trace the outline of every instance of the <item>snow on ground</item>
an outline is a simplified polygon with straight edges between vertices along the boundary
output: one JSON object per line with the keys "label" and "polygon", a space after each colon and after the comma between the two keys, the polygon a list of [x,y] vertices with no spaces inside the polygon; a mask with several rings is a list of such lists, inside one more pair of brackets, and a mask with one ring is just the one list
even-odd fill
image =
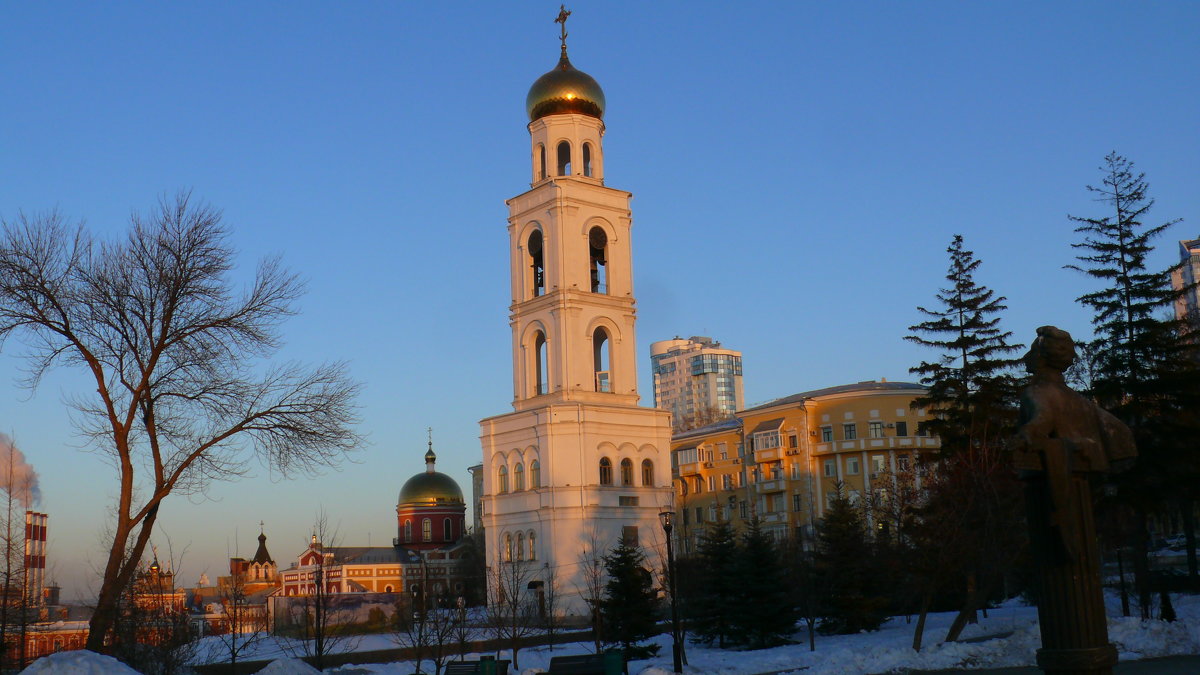
{"label": "snow on ground", "polygon": [[111,657],[84,650],[61,652],[39,659],[22,671],[20,675],[138,675],[137,671],[132,669]]}
{"label": "snow on ground", "polygon": [[[804,675],[860,675],[891,672],[899,669],[988,668],[1034,665],[1035,652],[1040,643],[1036,609],[1012,600],[965,630],[962,639],[997,637],[976,642],[940,643],[954,617],[953,612],[932,614],[927,619],[922,650],[918,653],[911,648],[915,618],[894,617],[878,631],[845,636],[817,636],[816,652],[809,652],[805,630],[794,634],[797,644],[756,651],[733,651],[687,643],[688,674],[743,675],[803,669]],[[1179,620],[1172,623],[1120,617],[1116,597],[1109,597],[1109,634],[1123,661],[1200,652],[1200,596],[1176,595],[1173,601]],[[73,650],[41,659],[22,672],[31,675],[130,675],[136,672],[109,657]],[[274,661],[264,673],[286,674],[305,672],[294,658],[304,653],[298,641],[266,637],[238,656],[240,661]],[[519,668],[509,672],[530,675],[546,671],[553,656],[591,653],[590,641],[521,650],[518,655]],[[661,646],[657,658],[631,662],[629,671],[637,675],[672,675],[670,636],[660,635],[653,641]],[[326,672],[347,674],[408,675],[415,670],[410,662],[349,665]],[[336,651],[376,651],[398,647],[392,635],[368,635],[342,643]],[[193,664],[228,661],[228,652],[218,636],[203,639]],[[497,654],[498,659],[512,659],[507,651]],[[432,672],[432,664],[427,661],[424,670]],[[467,659],[478,659],[480,654],[469,654]]]}

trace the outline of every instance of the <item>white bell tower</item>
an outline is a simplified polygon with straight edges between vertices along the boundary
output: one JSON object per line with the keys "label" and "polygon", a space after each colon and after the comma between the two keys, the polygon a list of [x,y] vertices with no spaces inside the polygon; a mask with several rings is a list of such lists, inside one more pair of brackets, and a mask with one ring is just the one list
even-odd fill
{"label": "white bell tower", "polygon": [[669,412],[637,406],[635,308],[632,281],[630,193],[604,185],[604,94],[594,79],[573,67],[567,57],[564,11],[561,56],[556,67],[533,83],[527,98],[531,144],[531,189],[507,201],[512,300],[513,412],[481,420],[484,473],[483,519],[489,565],[516,563],[552,570],[561,597],[573,597],[572,610],[584,611],[576,593],[584,585],[578,575],[582,550],[596,541],[603,556],[623,537],[638,540],[651,563],[666,551],[657,513],[672,505]]}

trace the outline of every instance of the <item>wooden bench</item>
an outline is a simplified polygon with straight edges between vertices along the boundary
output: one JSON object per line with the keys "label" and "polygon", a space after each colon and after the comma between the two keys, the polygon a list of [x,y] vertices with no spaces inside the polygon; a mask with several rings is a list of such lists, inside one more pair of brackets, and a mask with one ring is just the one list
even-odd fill
{"label": "wooden bench", "polygon": [[[442,671],[443,675],[478,675],[484,672],[482,665],[483,661],[479,660],[472,661],[450,661],[444,665]],[[494,660],[495,666],[494,675],[507,675],[509,666],[511,661],[507,659],[501,660]]]}
{"label": "wooden bench", "polygon": [[[551,658],[547,675],[604,675],[609,671],[606,671],[606,662],[614,658],[602,653],[594,654],[553,657]],[[623,671],[623,660],[619,655],[613,654],[616,658],[614,665],[618,674]]]}

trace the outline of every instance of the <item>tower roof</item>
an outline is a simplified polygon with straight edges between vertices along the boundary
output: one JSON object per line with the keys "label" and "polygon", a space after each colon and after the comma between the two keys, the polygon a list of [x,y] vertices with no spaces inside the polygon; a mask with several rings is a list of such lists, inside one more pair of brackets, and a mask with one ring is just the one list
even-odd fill
{"label": "tower roof", "polygon": [[451,503],[465,503],[462,491],[455,480],[449,476],[435,470],[436,456],[432,448],[431,437],[428,449],[425,455],[426,470],[408,479],[403,485],[399,494],[398,505],[413,504],[431,505]]}
{"label": "tower roof", "polygon": [[266,546],[266,537],[264,532],[260,530],[260,534],[258,537],[258,547],[252,561],[256,563],[274,563],[270,556]]}
{"label": "tower roof", "polygon": [[527,112],[531,121],[554,114],[581,114],[602,119],[606,102],[603,91],[594,78],[572,66],[564,50],[556,67],[538,78],[530,88],[526,99]]}
{"label": "tower roof", "polygon": [[605,106],[605,97],[596,80],[587,74],[574,68],[568,59],[566,40],[566,21],[571,12],[562,8],[555,22],[561,24],[561,57],[555,68],[538,78],[530,88],[526,99],[527,111],[531,121],[550,115],[561,114],[580,114],[602,119]]}

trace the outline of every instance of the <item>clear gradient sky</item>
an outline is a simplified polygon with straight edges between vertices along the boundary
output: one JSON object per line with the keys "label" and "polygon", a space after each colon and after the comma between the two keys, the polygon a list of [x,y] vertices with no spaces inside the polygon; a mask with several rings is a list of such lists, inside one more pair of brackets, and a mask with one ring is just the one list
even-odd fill
{"label": "clear gradient sky", "polygon": [[[573,64],[598,79],[608,99],[605,167],[608,185],[633,192],[635,273],[643,402],[649,405],[648,343],[678,335],[708,334],[743,353],[748,404],[814,388],[878,378],[902,380],[926,354],[901,339],[943,280],[951,235],[961,232],[983,262],[978,279],[1009,298],[1005,325],[1026,343],[1036,326],[1052,322],[1086,338],[1090,319],[1073,299],[1094,287],[1067,269],[1075,236],[1065,214],[1103,215],[1084,190],[1109,150],[1127,155],[1148,175],[1156,222],[1184,217],[1160,242],[1152,264],[1163,268],[1177,257],[1176,240],[1200,234],[1200,2],[573,3],[569,43]],[[261,519],[275,560],[285,567],[304,548],[316,510],[324,508],[348,545],[387,544],[395,534],[394,500],[404,480],[422,469],[426,427],[433,427],[440,468],[469,490],[468,466],[481,461],[477,420],[512,409],[505,200],[529,188],[526,88],[558,59],[557,2],[461,3],[127,3],[5,3],[0,13],[0,218],[55,207],[109,236],[124,231],[130,213],[182,188],[223,209],[247,272],[262,255],[279,253],[310,282],[299,315],[287,324],[284,357],[314,362],[346,358],[362,383],[362,428],[372,442],[339,472],[282,482],[268,472],[165,503],[155,544],[181,558],[183,580],[223,573],[230,553],[252,554]],[[0,430],[12,436],[40,474],[53,574],[71,599],[93,593],[115,473],[97,455],[80,452],[61,400],[90,386],[77,373],[57,372],[32,396],[17,387],[19,345],[9,341],[0,354]]]}

